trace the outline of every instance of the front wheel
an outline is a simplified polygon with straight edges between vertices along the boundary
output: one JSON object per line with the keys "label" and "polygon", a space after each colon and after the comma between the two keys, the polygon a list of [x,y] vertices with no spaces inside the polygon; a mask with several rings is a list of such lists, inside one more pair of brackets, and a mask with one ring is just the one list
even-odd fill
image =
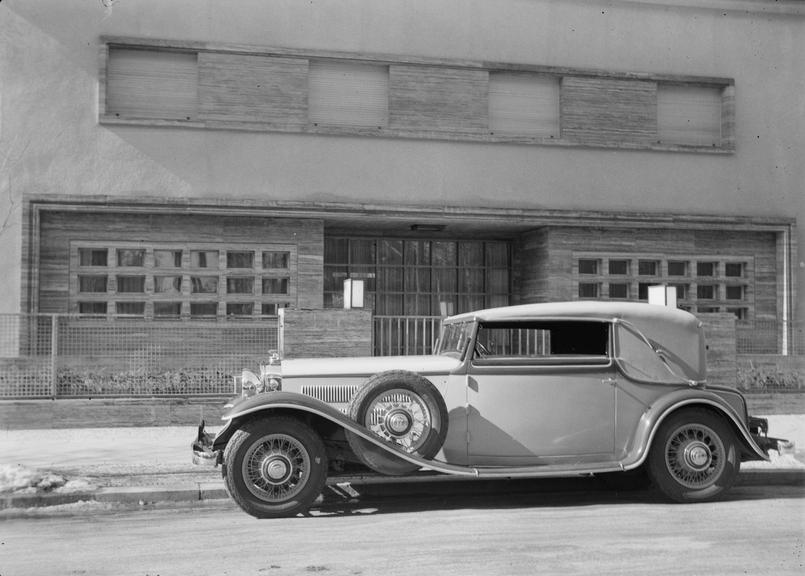
{"label": "front wheel", "polygon": [[306,424],[294,418],[278,417],[248,422],[232,436],[225,449],[222,473],[227,490],[235,502],[247,513],[258,518],[267,518],[293,516],[301,512],[305,512],[321,493],[327,474],[327,459],[324,445],[319,435]]}
{"label": "front wheel", "polygon": [[656,487],[667,497],[678,502],[705,501],[715,499],[734,484],[740,469],[740,462],[738,449],[733,431],[723,419],[708,411],[699,409],[689,409],[672,415],[662,423],[654,440],[648,459],[648,471]]}

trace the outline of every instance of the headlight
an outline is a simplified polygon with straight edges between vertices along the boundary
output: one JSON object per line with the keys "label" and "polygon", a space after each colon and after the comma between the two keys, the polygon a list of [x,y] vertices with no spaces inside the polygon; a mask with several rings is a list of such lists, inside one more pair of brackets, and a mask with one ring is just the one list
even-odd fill
{"label": "headlight", "polygon": [[269,353],[268,363],[260,365],[260,381],[263,387],[261,391],[276,391],[281,390],[282,385],[281,364],[281,359],[277,350],[270,350]]}

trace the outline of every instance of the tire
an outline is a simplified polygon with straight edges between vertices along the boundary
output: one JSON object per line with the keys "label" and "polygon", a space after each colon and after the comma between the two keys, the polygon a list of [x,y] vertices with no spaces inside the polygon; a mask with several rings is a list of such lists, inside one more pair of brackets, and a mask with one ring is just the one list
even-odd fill
{"label": "tire", "polygon": [[664,496],[678,503],[715,500],[734,484],[740,469],[740,458],[735,436],[729,424],[716,414],[703,409],[688,409],[671,415],[660,425],[648,457],[648,472],[656,487]]}
{"label": "tire", "polygon": [[269,518],[293,516],[305,512],[321,493],[327,476],[328,464],[324,445],[318,434],[302,421],[288,417],[278,417],[248,422],[232,436],[225,449],[222,473],[226,488],[233,500],[247,513],[258,518]]}
{"label": "tire", "polygon": [[[440,450],[447,434],[448,414],[443,398],[433,384],[423,377],[413,373],[402,371],[391,371],[378,374],[369,379],[350,402],[348,413],[351,418],[379,437],[404,451],[425,459],[432,459]],[[408,474],[417,470],[419,466],[401,459],[347,430],[347,439],[353,451],[362,463],[371,469],[382,474],[398,476]]]}

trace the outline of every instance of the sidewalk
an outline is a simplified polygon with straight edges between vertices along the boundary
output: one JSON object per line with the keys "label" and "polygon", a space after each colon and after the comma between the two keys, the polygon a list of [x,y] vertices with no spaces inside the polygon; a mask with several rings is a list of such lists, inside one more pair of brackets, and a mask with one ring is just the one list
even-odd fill
{"label": "sidewalk", "polygon": [[[129,505],[144,505],[159,502],[181,502],[189,504],[228,498],[221,479],[220,469],[195,466],[191,462],[190,444],[196,433],[196,427],[176,427],[51,429],[47,430],[0,430],[0,510],[71,504],[84,501]],[[795,452],[778,455],[772,451],[772,462],[751,462],[743,464],[739,484],[805,485],[805,415],[769,416],[771,435],[795,442]]]}

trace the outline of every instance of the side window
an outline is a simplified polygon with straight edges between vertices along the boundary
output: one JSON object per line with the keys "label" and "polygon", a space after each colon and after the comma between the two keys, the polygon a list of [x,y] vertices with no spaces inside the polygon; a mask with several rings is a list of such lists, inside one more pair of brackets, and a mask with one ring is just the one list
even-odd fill
{"label": "side window", "polygon": [[496,322],[484,323],[479,327],[474,356],[478,362],[527,364],[531,363],[540,364],[607,363],[609,359],[609,324],[605,322],[583,321],[524,321],[520,322]]}

